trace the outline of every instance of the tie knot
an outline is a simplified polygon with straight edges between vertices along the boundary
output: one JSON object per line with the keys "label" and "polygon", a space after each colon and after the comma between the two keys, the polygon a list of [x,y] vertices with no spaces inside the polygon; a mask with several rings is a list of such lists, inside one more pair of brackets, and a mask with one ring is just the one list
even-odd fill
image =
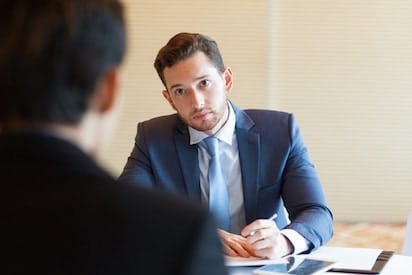
{"label": "tie knot", "polygon": [[212,157],[217,155],[218,149],[218,140],[217,138],[213,136],[210,136],[204,139],[204,140],[206,144],[207,148],[207,149],[209,153]]}

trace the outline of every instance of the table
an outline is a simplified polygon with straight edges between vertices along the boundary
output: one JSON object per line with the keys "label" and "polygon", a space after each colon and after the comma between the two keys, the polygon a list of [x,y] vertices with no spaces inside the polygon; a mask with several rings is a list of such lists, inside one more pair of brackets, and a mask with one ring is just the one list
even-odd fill
{"label": "table", "polygon": [[[412,257],[397,254],[393,255],[380,274],[381,275],[401,275],[412,274]],[[258,267],[248,267],[229,267],[229,275],[249,275],[253,274],[253,270]],[[341,251],[342,248],[335,247],[337,248],[331,247],[324,247],[326,248],[321,248],[313,253],[308,255],[313,256],[324,255],[321,253],[326,251],[332,258],[335,251]],[[323,273],[326,274],[331,274],[338,275],[343,274],[355,274],[353,273],[344,273],[328,272]],[[335,255],[335,257],[340,257],[338,256]],[[357,249],[356,247],[352,249]]]}

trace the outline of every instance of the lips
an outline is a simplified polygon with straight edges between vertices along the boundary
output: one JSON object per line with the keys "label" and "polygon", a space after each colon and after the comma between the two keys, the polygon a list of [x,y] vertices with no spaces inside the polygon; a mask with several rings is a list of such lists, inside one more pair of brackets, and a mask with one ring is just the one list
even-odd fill
{"label": "lips", "polygon": [[203,113],[198,113],[194,115],[193,114],[193,119],[198,120],[205,120],[213,113],[211,112],[201,112]]}

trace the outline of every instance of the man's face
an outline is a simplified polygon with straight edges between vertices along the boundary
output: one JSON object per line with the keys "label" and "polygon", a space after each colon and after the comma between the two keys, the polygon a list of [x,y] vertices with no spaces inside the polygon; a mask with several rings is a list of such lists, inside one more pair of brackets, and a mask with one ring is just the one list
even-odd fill
{"label": "man's face", "polygon": [[224,72],[219,72],[215,66],[211,63],[206,55],[202,52],[196,52],[193,56],[178,63],[171,67],[165,68],[164,73],[164,77],[167,89],[162,92],[164,96],[186,124],[197,130],[212,134],[218,131],[226,121],[227,107],[227,93],[232,89],[232,73],[230,68],[225,68]]}

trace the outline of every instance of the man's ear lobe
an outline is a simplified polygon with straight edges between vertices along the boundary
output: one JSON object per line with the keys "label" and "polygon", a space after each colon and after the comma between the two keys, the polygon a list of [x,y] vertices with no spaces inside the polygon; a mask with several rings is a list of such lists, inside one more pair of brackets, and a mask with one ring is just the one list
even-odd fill
{"label": "man's ear lobe", "polygon": [[102,78],[98,86],[94,99],[94,103],[92,103],[95,107],[98,112],[103,113],[110,111],[113,107],[118,99],[119,93],[119,88],[121,76],[120,68],[116,67],[105,74]]}

